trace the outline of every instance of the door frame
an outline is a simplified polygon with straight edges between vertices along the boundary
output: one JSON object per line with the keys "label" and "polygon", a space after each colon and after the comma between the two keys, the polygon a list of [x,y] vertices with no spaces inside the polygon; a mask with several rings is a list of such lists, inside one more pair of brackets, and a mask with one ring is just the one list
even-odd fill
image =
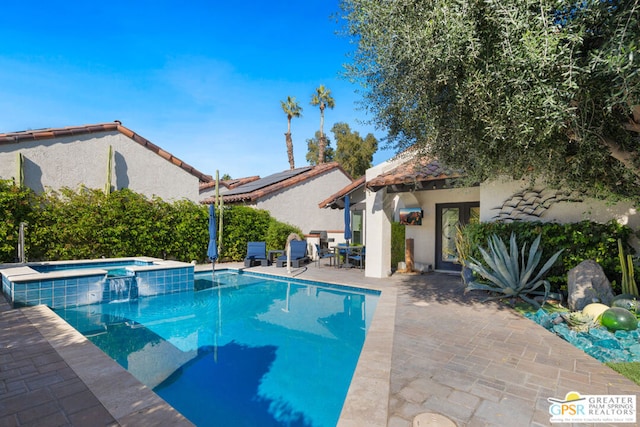
{"label": "door frame", "polygon": [[461,265],[455,262],[442,261],[442,251],[443,247],[442,240],[442,210],[449,208],[459,208],[459,223],[463,225],[467,224],[470,219],[471,208],[480,208],[480,201],[476,202],[470,202],[448,203],[436,204],[436,220],[435,241],[436,245],[435,252],[435,270],[454,271],[461,271],[462,267]]}

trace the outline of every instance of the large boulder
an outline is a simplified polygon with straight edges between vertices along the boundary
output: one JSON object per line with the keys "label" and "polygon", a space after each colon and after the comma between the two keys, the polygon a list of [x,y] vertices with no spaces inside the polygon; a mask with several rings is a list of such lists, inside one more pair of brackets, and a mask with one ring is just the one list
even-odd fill
{"label": "large boulder", "polygon": [[604,304],[610,306],[614,297],[610,283],[600,265],[596,262],[592,260],[585,260],[568,272],[568,304],[570,309],[574,311],[578,311],[583,309],[587,305],[594,302],[599,302]]}

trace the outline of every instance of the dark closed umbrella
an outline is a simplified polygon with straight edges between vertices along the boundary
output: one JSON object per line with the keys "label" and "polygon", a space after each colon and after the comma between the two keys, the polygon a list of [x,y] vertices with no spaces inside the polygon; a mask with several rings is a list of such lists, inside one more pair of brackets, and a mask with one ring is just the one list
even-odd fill
{"label": "dark closed umbrella", "polygon": [[208,258],[210,258],[213,264],[217,260],[218,256],[217,237],[217,226],[216,222],[215,209],[213,204],[209,204],[209,240],[207,254]]}
{"label": "dark closed umbrella", "polygon": [[351,226],[350,205],[350,199],[349,195],[346,195],[344,199],[344,218],[345,224],[344,233],[344,237],[347,242],[352,238]]}

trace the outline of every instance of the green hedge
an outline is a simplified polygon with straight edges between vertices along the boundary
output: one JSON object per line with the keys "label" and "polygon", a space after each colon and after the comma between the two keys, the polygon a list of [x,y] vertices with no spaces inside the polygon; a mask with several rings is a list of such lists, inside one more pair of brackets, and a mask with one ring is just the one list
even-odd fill
{"label": "green hedge", "polygon": [[405,232],[406,226],[397,222],[393,222],[391,230],[391,267],[392,271],[396,270],[399,262],[405,262]]}
{"label": "green hedge", "polygon": [[482,261],[478,247],[486,248],[489,236],[496,233],[507,245],[511,232],[515,232],[519,248],[526,243],[528,248],[537,235],[541,235],[541,246],[543,250],[543,262],[560,249],[565,249],[547,277],[555,291],[566,289],[567,272],[584,260],[591,259],[599,263],[607,276],[614,286],[614,290],[619,292],[619,285],[621,281],[621,270],[618,255],[617,239],[623,239],[626,253],[635,253],[628,243],[633,230],[614,221],[602,224],[589,221],[564,224],[536,222],[495,222],[475,224],[469,224],[462,229],[463,238],[471,249],[470,256]]}
{"label": "green hedge", "polygon": [[27,189],[18,187],[10,180],[0,180],[0,262],[12,262],[16,261],[19,226],[21,222],[30,222],[32,219],[32,213],[36,204],[34,193]]}
{"label": "green hedge", "polygon": [[[0,181],[0,212],[5,220],[0,222],[0,262],[14,262],[16,257],[19,222],[28,222],[26,234],[26,256],[29,261],[84,259],[143,256],[190,261],[207,262],[206,252],[208,243],[208,206],[184,200],[170,203],[158,198],[149,199],[142,195],[125,189],[106,195],[102,191],[83,188],[78,191],[66,189],[37,196],[31,190],[16,187],[11,181]],[[223,220],[223,240],[219,260],[241,261],[246,254],[247,241],[265,240],[269,249],[283,249],[289,234],[293,232],[303,235],[298,228],[276,221],[267,211],[241,206],[224,207]]]}

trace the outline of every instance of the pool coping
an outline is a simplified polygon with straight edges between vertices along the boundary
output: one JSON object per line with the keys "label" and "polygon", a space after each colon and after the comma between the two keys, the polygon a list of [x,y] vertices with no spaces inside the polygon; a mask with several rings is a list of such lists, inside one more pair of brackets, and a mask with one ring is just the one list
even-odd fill
{"label": "pool coping", "polygon": [[[113,263],[130,261],[151,262],[151,265],[135,265],[127,266],[132,272],[170,269],[180,267],[187,267],[193,264],[183,262],[142,256],[140,257],[127,257],[103,259],[76,260],[62,261],[34,262],[19,264],[0,264],[0,274],[12,282],[28,282],[40,280],[62,279],[72,277],[80,277],[96,275],[104,275],[108,273],[108,270],[97,266],[93,268],[84,268],[83,265],[88,265],[102,263],[107,261]],[[57,265],[71,265],[80,267],[76,269],[71,268],[46,272],[40,272],[31,267],[46,266],[54,266]]]}
{"label": "pool coping", "polygon": [[80,333],[74,329],[44,304],[20,309],[27,318],[50,344],[120,425],[194,426],[185,417],[162,399],[149,388],[140,382],[131,374],[110,358]]}
{"label": "pool coping", "polygon": [[[54,348],[120,425],[193,426],[191,422],[77,331],[44,304],[20,309],[39,332]],[[393,341],[397,295],[397,288],[393,285],[381,287],[371,284],[361,285],[323,279],[318,283],[325,283],[346,287],[380,291],[379,299],[343,407],[337,427],[359,427],[363,425],[374,427],[387,427]],[[267,274],[282,279],[292,279],[289,275]],[[196,272],[205,270],[200,265]],[[230,270],[243,270],[231,266]]]}

